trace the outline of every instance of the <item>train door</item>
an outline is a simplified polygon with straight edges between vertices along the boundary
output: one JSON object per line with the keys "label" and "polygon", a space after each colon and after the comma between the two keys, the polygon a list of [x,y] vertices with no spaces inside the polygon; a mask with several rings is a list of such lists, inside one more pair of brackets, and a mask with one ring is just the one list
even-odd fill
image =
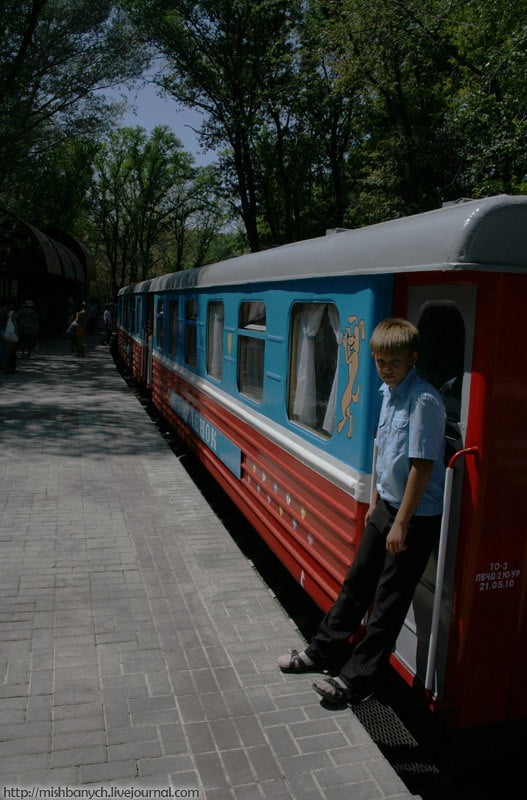
{"label": "train door", "polygon": [[142,356],[141,373],[144,377],[146,387],[151,389],[152,383],[152,365],[153,343],[153,320],[154,316],[153,305],[153,296],[147,293],[144,297],[143,323],[142,330]]}
{"label": "train door", "polygon": [[[408,289],[407,317],[420,329],[421,351],[417,367],[420,374],[437,388],[444,400],[447,415],[446,436],[446,459],[464,447],[469,402],[476,296],[476,286],[413,286]],[[396,645],[396,657],[424,686],[426,675],[430,671],[429,656],[433,606],[435,593],[438,552],[436,547],[418,587]],[[463,463],[461,459],[456,466],[448,525],[448,541],[440,609],[439,625],[435,650],[435,662],[432,666],[433,686],[428,687],[441,700],[444,684],[457,545]]]}

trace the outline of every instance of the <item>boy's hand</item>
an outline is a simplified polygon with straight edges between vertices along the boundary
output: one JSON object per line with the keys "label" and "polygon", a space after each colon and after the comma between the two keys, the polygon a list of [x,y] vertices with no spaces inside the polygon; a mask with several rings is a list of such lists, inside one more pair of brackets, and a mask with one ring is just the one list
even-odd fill
{"label": "boy's hand", "polygon": [[386,550],[390,553],[394,555],[407,549],[405,542],[407,533],[406,526],[394,519],[394,522],[386,539]]}
{"label": "boy's hand", "polygon": [[377,490],[375,490],[372,497],[370,504],[365,516],[365,524],[368,523],[376,507],[379,500],[379,496]]}
{"label": "boy's hand", "polygon": [[428,483],[432,471],[433,461],[413,458],[411,461],[411,465],[403,499],[386,540],[386,550],[392,554],[403,552],[406,548],[407,526],[418,505]]}
{"label": "boy's hand", "polygon": [[365,526],[369,521],[375,509],[375,505],[370,505],[366,513],[365,518]]}

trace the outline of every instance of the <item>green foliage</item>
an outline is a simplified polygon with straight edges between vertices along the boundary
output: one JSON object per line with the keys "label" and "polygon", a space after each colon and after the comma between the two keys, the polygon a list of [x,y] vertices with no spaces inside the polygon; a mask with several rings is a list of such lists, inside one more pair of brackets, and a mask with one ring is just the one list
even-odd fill
{"label": "green foliage", "polygon": [[527,8],[526,0],[489,0],[484,4],[469,0],[457,6],[451,22],[450,31],[457,55],[457,83],[451,87],[451,124],[459,131],[463,146],[460,150],[464,180],[476,194],[490,194],[523,191],[527,172],[527,125],[525,113],[527,98],[527,28],[525,23]]}
{"label": "green foliage", "polygon": [[281,115],[284,98],[288,97],[289,77],[293,57],[296,20],[301,17],[301,3],[288,0],[207,0],[200,2],[157,0],[147,2],[133,1],[125,4],[146,41],[161,51],[166,59],[168,70],[158,78],[166,90],[179,102],[198,107],[207,112],[208,120],[201,133],[206,145],[218,149],[226,145],[230,153],[227,163],[226,187],[232,188],[231,198],[244,222],[251,248],[255,251],[261,247],[258,227],[259,195],[255,140],[270,114]]}
{"label": "green foliage", "polygon": [[359,90],[364,100],[365,136],[360,159],[364,170],[359,193],[349,207],[349,218],[354,223],[370,219],[379,199],[379,220],[395,213],[408,213],[438,206],[443,200],[521,189],[525,168],[525,75],[527,54],[525,21],[526,2],[505,0],[435,0],[426,4],[416,0],[345,0],[341,3],[331,3],[331,31],[335,52],[341,52],[338,68],[349,92]]}
{"label": "green foliage", "polygon": [[176,271],[206,262],[214,235],[224,222],[224,211],[214,198],[214,176],[210,170],[195,168],[189,155],[183,151],[180,141],[164,125],[155,128],[149,136],[143,128],[123,128],[112,132],[102,144],[95,160],[95,171],[91,191],[91,217],[95,232],[100,232],[100,244],[106,255],[109,267],[109,282],[114,296],[121,286],[171,271]]}
{"label": "green foliage", "polygon": [[92,164],[97,145],[93,140],[84,138],[66,139],[60,147],[45,150],[34,154],[31,160],[31,169],[24,174],[27,180],[22,180],[20,174],[13,174],[4,184],[6,204],[22,218],[32,222],[40,228],[59,228],[74,234],[83,232],[86,221],[86,195],[92,179]]}
{"label": "green foliage", "polygon": [[3,204],[16,205],[16,193],[30,192],[35,172],[41,169],[49,175],[50,162],[59,163],[61,152],[66,151],[66,162],[70,155],[67,143],[94,137],[110,119],[110,112],[102,97],[93,92],[141,73],[145,62],[144,54],[138,46],[132,29],[110,0],[22,0],[22,2],[0,2],[2,25],[0,32],[0,196]]}

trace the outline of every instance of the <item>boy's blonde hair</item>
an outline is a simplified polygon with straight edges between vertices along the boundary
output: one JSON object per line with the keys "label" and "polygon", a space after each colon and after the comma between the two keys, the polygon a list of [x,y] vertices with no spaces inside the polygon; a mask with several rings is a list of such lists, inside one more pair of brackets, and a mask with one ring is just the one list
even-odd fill
{"label": "boy's blonde hair", "polygon": [[409,353],[419,352],[419,333],[416,327],[407,320],[400,318],[389,318],[379,323],[373,331],[370,341],[370,347],[371,351],[374,355],[379,353],[400,351],[403,350]]}

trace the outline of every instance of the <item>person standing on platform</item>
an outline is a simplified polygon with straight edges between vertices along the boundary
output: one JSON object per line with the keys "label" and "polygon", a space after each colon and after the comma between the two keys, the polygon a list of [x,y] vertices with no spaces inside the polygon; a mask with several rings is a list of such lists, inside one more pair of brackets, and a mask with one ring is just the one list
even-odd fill
{"label": "person standing on platform", "polygon": [[74,338],[77,356],[85,356],[85,346],[84,341],[86,333],[87,319],[87,307],[85,302],[82,302],[78,310],[75,318],[76,326],[74,332]]}
{"label": "person standing on platform", "polygon": [[33,301],[27,299],[17,313],[17,320],[19,339],[18,348],[21,354],[21,357],[30,359],[32,352],[36,349],[38,342],[39,324],[37,312]]}
{"label": "person standing on platform", "polygon": [[0,373],[4,372],[6,365],[6,343],[3,336],[8,317],[9,311],[6,301],[0,298]]}
{"label": "person standing on platform", "polygon": [[7,302],[7,314],[4,328],[2,335],[4,346],[4,374],[12,374],[16,372],[17,362],[18,335],[17,318],[12,300]]}
{"label": "person standing on platform", "polygon": [[112,329],[112,320],[110,307],[111,306],[107,305],[104,310],[103,315],[103,320],[104,332],[102,344],[110,345],[111,341]]}
{"label": "person standing on platform", "polygon": [[[327,702],[357,704],[370,697],[379,686],[415,591],[440,531],[444,480],[444,460],[445,410],[439,393],[418,375],[415,368],[419,350],[419,332],[409,321],[393,317],[378,324],[371,337],[370,347],[382,385],[380,389],[382,400],[377,435],[376,489],[365,518],[365,527],[357,552],[335,603],[322,620],[310,644],[301,652],[294,650],[278,659],[279,668],[286,673],[329,672],[313,681],[313,689]],[[363,638],[353,645],[349,642],[371,608]]]}

